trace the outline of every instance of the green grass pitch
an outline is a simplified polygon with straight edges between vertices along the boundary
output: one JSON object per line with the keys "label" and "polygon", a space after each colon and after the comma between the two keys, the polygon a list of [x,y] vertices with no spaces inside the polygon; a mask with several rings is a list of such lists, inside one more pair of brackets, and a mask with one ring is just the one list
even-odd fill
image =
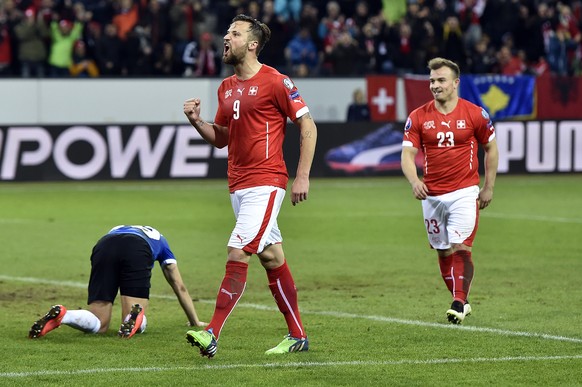
{"label": "green grass pitch", "polygon": [[451,300],[439,274],[435,253],[428,248],[420,207],[403,177],[335,179],[312,179],[309,200],[293,208],[288,195],[279,218],[286,254],[298,288],[303,320],[310,339],[310,352],[267,358],[263,352],[278,343],[287,331],[268,289],[266,276],[255,256],[251,262],[246,292],[224,327],[215,359],[203,358],[185,341],[186,319],[158,267],[154,269],[147,332],[126,341],[115,337],[121,316],[119,306],[115,304],[112,327],[106,335],[86,335],[65,325],[36,341],[26,337],[32,322],[58,302],[70,308],[85,308],[90,250],[99,237],[116,224],[149,224],[167,236],[201,318],[209,322],[224,269],[227,239],[234,221],[224,180],[0,184],[0,350],[0,385],[110,386],[114,385],[319,386],[389,385],[394,386],[582,385],[582,174],[561,175],[499,176],[492,205],[481,213],[480,226],[473,252],[476,271],[470,299],[474,310],[462,326],[451,326],[444,317]]}

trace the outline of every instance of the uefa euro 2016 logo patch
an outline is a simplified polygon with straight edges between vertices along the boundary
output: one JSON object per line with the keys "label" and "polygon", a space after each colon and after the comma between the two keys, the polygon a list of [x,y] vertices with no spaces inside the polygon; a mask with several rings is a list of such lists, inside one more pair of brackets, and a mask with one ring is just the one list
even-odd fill
{"label": "uefa euro 2016 logo patch", "polygon": [[294,88],[294,84],[293,83],[289,78],[285,78],[284,80],[283,78],[283,82],[286,88],[289,88],[287,89],[292,90]]}

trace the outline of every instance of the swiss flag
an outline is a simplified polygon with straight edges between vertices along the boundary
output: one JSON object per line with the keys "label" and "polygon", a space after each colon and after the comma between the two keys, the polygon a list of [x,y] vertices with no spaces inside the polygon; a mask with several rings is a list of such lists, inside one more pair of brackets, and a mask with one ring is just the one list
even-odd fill
{"label": "swiss flag", "polygon": [[388,122],[396,120],[396,86],[397,76],[367,76],[367,97],[372,122],[373,121]]}

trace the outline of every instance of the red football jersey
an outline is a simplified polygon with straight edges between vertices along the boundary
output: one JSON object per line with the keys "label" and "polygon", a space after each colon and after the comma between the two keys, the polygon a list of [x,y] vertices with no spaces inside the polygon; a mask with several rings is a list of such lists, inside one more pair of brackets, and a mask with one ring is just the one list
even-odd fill
{"label": "red football jersey", "polygon": [[228,173],[229,191],[233,191],[256,186],[269,185],[286,189],[288,174],[283,156],[283,147],[287,118],[294,120],[309,111],[293,82],[286,76],[269,66],[263,64],[258,73],[248,80],[240,80],[234,75],[223,80],[218,90],[218,109],[215,119],[215,124],[228,127]]}
{"label": "red football jersey", "polygon": [[478,158],[478,144],[486,144],[495,138],[494,128],[487,112],[482,108],[466,100],[460,98],[456,107],[450,114],[442,114],[436,109],[434,101],[429,102],[411,112],[406,122],[403,142],[403,146],[411,146],[423,151],[424,159],[423,178],[431,196],[443,194],[474,185],[479,185]]}

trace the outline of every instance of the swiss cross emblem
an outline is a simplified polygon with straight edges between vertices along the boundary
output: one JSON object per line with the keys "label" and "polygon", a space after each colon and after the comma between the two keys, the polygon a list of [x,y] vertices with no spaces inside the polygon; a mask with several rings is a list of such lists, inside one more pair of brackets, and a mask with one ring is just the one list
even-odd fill
{"label": "swiss cross emblem", "polygon": [[253,96],[257,95],[258,90],[258,86],[252,86],[249,88],[248,95],[252,95]]}
{"label": "swiss cross emblem", "polygon": [[465,120],[457,120],[456,123],[457,129],[466,129],[466,124]]}

